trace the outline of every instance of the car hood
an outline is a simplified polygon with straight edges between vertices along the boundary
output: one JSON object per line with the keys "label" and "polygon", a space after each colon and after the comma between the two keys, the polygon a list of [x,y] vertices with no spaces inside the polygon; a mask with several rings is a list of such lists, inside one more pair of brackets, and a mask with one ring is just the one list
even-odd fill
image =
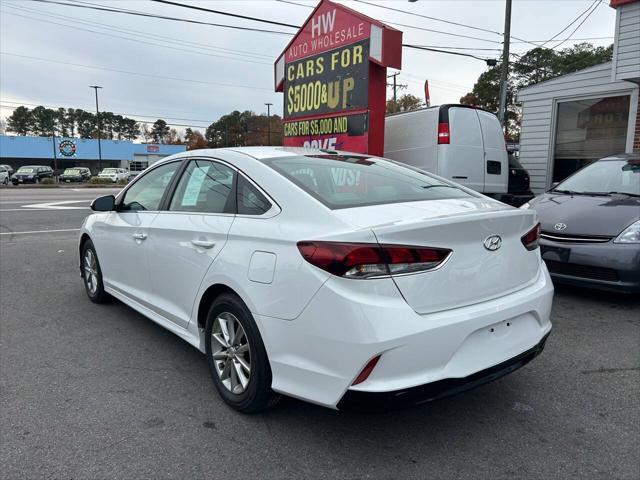
{"label": "car hood", "polygon": [[[640,218],[640,198],[619,194],[614,194],[610,196],[598,196],[576,195],[553,193],[546,193],[537,197],[530,202],[530,208],[536,210],[543,231],[577,235],[610,236],[616,236],[632,223]],[[556,224],[563,224],[567,226],[562,230],[555,229]]]}

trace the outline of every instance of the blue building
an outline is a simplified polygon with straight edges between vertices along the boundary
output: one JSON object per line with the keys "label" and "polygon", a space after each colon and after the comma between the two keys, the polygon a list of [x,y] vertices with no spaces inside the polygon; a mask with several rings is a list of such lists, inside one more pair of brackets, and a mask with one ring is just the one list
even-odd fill
{"label": "blue building", "polygon": [[98,141],[93,139],[37,137],[33,136],[9,136],[1,135],[0,140],[0,164],[9,164],[15,169],[25,165],[46,165],[59,170],[72,167],[88,167],[94,175],[104,168],[111,167],[125,168],[134,174],[143,170],[148,166],[164,157],[187,150],[185,145],[143,144],[139,144],[126,140],[101,140],[101,161],[99,160]]}

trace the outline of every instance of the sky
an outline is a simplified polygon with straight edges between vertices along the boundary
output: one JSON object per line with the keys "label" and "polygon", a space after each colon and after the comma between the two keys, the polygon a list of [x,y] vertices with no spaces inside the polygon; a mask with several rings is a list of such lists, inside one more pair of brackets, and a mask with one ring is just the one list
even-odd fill
{"label": "sky", "polygon": [[[0,0],[0,117],[7,117],[16,105],[81,108],[95,111],[94,91],[89,85],[100,85],[100,109],[151,122],[161,117],[181,131],[188,125],[201,130],[221,116],[234,110],[267,113],[265,103],[272,103],[271,112],[282,115],[283,96],[273,90],[273,63],[292,36],[238,30],[157,19],[28,0]],[[486,29],[493,33],[448,24],[355,1],[338,1],[403,31],[403,43],[482,50],[463,50],[482,58],[497,58],[501,51],[505,1],[421,0],[411,3],[405,0],[385,1],[369,0],[374,4]],[[397,82],[407,87],[399,93],[411,93],[422,98],[424,80],[429,79],[432,104],[455,103],[472,88],[477,78],[486,68],[485,61],[460,56],[403,49],[403,67]],[[523,41],[543,42],[553,37],[593,4],[594,0],[513,0],[511,52],[523,53],[534,46]],[[301,6],[274,0],[174,0],[179,2],[301,26],[317,1],[295,0]],[[98,5],[208,22],[294,32],[291,28],[247,21],[144,0],[57,0],[66,3]],[[554,47],[570,34],[571,39],[558,46],[560,50],[588,37],[593,44],[606,46],[613,42],[616,12],[603,0],[574,34],[583,17],[546,46]],[[423,29],[407,28],[398,23]]]}

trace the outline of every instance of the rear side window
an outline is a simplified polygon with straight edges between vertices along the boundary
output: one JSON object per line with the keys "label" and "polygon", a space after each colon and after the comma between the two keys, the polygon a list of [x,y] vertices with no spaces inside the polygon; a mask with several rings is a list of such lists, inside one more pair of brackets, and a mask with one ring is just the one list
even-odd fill
{"label": "rear side window", "polygon": [[261,215],[267,212],[272,206],[263,194],[242,175],[239,175],[237,182],[237,213],[247,215]]}
{"label": "rear side window", "polygon": [[221,163],[207,160],[191,160],[188,165],[179,182],[171,202],[169,209],[173,211],[208,213],[235,213],[235,199],[232,193],[235,174],[234,170]]}
{"label": "rear side window", "polygon": [[474,196],[454,185],[433,177],[423,171],[381,159],[361,156],[331,155],[317,155],[312,156],[296,156],[263,160],[268,165],[303,190],[330,208],[335,209],[381,204],[409,202],[449,198],[469,198]]}

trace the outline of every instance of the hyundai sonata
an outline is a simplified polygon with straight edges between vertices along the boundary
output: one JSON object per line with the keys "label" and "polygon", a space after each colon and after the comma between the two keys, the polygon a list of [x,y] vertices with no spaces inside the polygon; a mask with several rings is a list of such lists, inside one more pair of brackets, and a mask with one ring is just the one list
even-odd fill
{"label": "hyundai sonata", "polygon": [[98,304],[111,295],[171,331],[205,353],[215,388],[227,403],[240,411],[255,412],[274,404],[281,393],[333,408],[381,407],[416,404],[448,396],[499,378],[526,364],[541,351],[551,327],[549,319],[553,287],[538,250],[539,229],[534,212],[512,208],[436,176],[380,158],[336,152],[264,147],[191,151],[156,162],[117,195],[97,198],[91,205],[94,212],[82,225],[79,247],[81,272],[89,298]]}

